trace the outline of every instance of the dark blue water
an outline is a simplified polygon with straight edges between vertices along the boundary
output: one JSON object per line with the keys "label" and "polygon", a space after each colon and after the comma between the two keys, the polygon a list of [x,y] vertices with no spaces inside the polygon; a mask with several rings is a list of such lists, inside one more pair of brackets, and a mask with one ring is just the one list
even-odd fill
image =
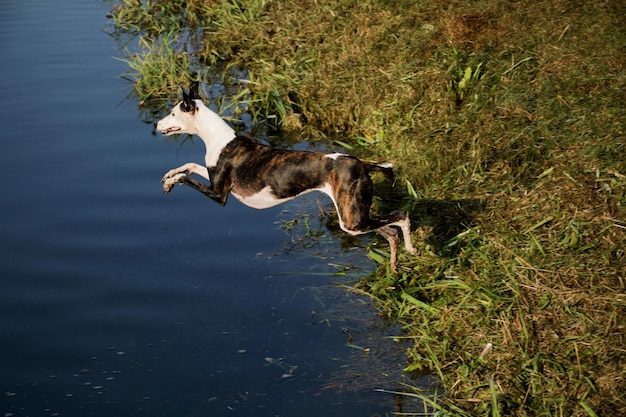
{"label": "dark blue water", "polygon": [[[402,355],[392,354],[385,338],[393,332],[380,321],[366,300],[337,285],[351,278],[335,276],[348,264],[352,275],[366,274],[373,266],[365,257],[364,240],[354,248],[341,248],[340,239],[317,222],[317,197],[325,206],[329,202],[317,194],[270,210],[254,211],[231,198],[224,209],[190,189],[180,187],[163,196],[159,178],[169,169],[189,161],[203,161],[201,141],[180,144],[152,135],[152,127],[140,121],[136,103],[125,99],[130,85],[117,77],[127,69],[115,42],[104,32],[110,2],[79,0],[3,0],[0,4],[0,50],[2,54],[0,125],[2,130],[0,220],[0,416],[329,416],[368,416],[393,412],[393,398],[373,388],[395,389],[388,374],[402,368]],[[316,236],[307,238],[303,220],[308,212]],[[299,221],[292,231],[280,225],[295,219]]]}

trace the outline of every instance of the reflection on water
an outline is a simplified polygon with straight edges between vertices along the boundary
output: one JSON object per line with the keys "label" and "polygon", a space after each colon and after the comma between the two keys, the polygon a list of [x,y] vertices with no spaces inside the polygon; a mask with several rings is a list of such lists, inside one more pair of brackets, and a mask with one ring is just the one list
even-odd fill
{"label": "reflection on water", "polygon": [[118,415],[259,416],[384,415],[393,411],[393,397],[372,390],[389,387],[398,375],[384,374],[402,368],[402,357],[387,337],[395,332],[377,319],[367,300],[353,294],[339,285],[371,270],[363,248],[368,239],[352,241],[353,248],[342,248],[338,239],[311,215],[307,230],[303,226],[305,213],[318,213],[318,194],[270,210],[254,211],[231,199],[225,209],[183,186],[164,197],[159,181],[164,172],[187,161],[200,161],[204,152],[198,140],[180,145],[151,135],[151,127],[138,121],[135,104],[123,100],[128,86],[116,78],[125,65],[111,58],[119,53],[104,32],[108,2],[23,0],[0,3],[0,45],[5,63],[0,121],[6,133],[0,158],[0,175],[5,179],[0,205],[0,368],[0,412],[7,416],[114,416]]}

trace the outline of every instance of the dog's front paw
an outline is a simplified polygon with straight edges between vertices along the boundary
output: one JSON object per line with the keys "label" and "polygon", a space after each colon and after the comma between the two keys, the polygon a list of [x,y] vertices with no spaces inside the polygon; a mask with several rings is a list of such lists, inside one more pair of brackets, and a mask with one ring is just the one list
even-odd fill
{"label": "dog's front paw", "polygon": [[164,183],[170,179],[185,172],[185,171],[180,169],[183,167],[178,167],[180,168],[175,168],[170,170],[162,177],[161,182]]}
{"label": "dog's front paw", "polygon": [[163,190],[165,194],[169,193],[172,189],[176,183],[179,183],[180,179],[186,176],[186,174],[184,173],[178,173],[173,175],[169,175],[171,171],[165,175],[161,181],[163,184]]}

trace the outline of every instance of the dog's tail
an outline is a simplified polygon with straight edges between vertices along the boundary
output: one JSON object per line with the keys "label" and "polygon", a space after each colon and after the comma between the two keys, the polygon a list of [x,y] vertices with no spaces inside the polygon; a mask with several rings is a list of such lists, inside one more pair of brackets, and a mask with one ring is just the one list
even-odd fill
{"label": "dog's tail", "polygon": [[385,163],[381,164],[375,163],[366,163],[367,169],[370,171],[378,172],[382,172],[388,180],[394,181],[393,163]]}

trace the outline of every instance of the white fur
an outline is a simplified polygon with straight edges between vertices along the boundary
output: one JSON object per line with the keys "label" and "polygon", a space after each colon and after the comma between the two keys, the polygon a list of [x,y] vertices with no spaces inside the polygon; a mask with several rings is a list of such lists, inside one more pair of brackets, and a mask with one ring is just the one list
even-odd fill
{"label": "white fur", "polygon": [[[181,110],[181,103],[177,104],[169,115],[162,119],[157,124],[156,129],[160,131],[164,135],[180,134],[185,133],[198,136],[204,142],[206,151],[205,156],[206,167],[212,167],[216,165],[222,150],[229,142],[235,138],[235,131],[217,114],[211,110],[200,100],[194,100],[196,107],[195,112],[185,112]],[[171,171],[182,172],[186,170],[179,171],[182,167]]]}
{"label": "white fur", "polygon": [[245,205],[252,208],[259,209],[263,209],[272,207],[282,203],[289,199],[278,199],[273,195],[272,190],[270,186],[267,186],[257,193],[249,196],[243,196],[239,194],[233,190],[231,190],[231,194],[238,200]]}
{"label": "white fur", "polygon": [[326,154],[325,157],[328,158],[335,160],[336,160],[340,157],[346,156],[345,154],[341,153],[334,153],[330,154]]}
{"label": "white fur", "polygon": [[[249,196],[241,196],[231,189],[231,194],[242,203],[252,208],[259,209],[263,209],[273,207],[300,196],[314,191],[318,191],[328,195],[333,202],[336,208],[338,209],[337,204],[334,198],[332,186],[328,183],[324,183],[322,187],[307,190],[293,197],[282,199],[277,199],[274,195],[270,186],[266,186],[259,192]],[[362,232],[347,229],[344,224],[340,215],[338,218],[341,229],[352,235],[357,235],[371,232],[371,230]]]}
{"label": "white fur", "polygon": [[259,209],[264,209],[276,206],[290,200],[313,191],[319,191],[329,195],[334,202],[332,195],[332,189],[329,183],[325,183],[324,187],[310,189],[292,197],[280,199],[276,198],[271,187],[267,186],[257,193],[247,196],[243,196],[239,194],[234,190],[231,190],[231,194],[242,203],[252,208]]}

